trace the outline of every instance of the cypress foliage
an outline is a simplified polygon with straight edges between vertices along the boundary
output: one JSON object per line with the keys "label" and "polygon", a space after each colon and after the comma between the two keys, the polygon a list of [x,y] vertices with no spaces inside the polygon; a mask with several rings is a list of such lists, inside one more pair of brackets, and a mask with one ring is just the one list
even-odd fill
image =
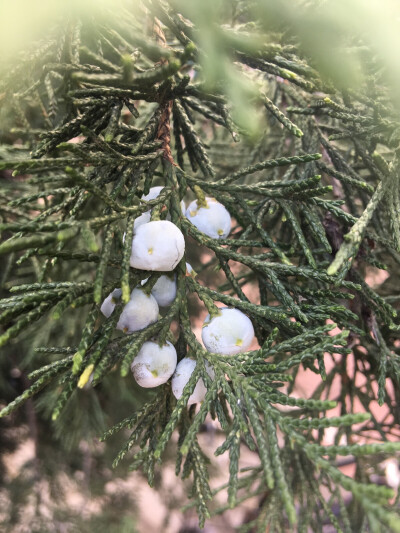
{"label": "cypress foliage", "polygon": [[[33,338],[25,363],[32,369],[29,386],[0,411],[4,418],[44,388],[43,404],[65,434],[73,430],[65,416],[79,389],[91,385],[95,391],[110,379],[128,382],[131,362],[146,341],[173,342],[180,360],[189,355],[197,365],[178,401],[173,395],[170,380],[154,391],[137,392],[136,410],[104,433],[103,440],[124,429],[131,432],[115,460],[143,472],[152,486],[168,445],[175,446],[176,475],[191,479],[191,496],[202,527],[211,513],[221,513],[257,495],[261,504],[254,520],[241,527],[240,531],[321,531],[328,522],[338,531],[400,531],[393,489],[370,482],[384,458],[398,453],[400,324],[398,319],[400,244],[399,132],[397,109],[373,49],[358,41],[365,77],[356,88],[343,88],[325,74],[294,33],[264,24],[263,2],[227,2],[228,9],[207,27],[204,8],[171,1],[148,0],[139,7],[135,2],[118,5],[117,13],[105,5],[101,17],[72,13],[69,19],[55,21],[53,30],[20,58],[0,81],[3,128],[0,150],[1,189],[0,196],[1,264],[0,345],[3,349]],[[150,293],[163,272],[150,272],[129,266],[135,220],[151,209],[152,221],[169,219],[186,237],[186,254],[175,269],[178,295],[153,324],[128,335],[115,329],[131,291],[146,279],[144,290]],[[207,351],[193,333],[194,295],[213,318],[221,307],[237,308],[252,320],[259,348],[229,356]],[[202,450],[199,432],[208,416],[217,422],[226,438],[214,453],[229,454],[230,465],[226,486],[226,507],[215,509],[209,482],[209,460]],[[211,196],[226,207],[234,222],[228,237],[214,238],[202,233],[182,212],[181,201],[202,204]],[[99,312],[103,300],[116,288],[122,288],[121,301],[107,319]],[[386,270],[389,278],[378,290],[369,287],[366,279],[371,267]],[[208,390],[197,408],[186,405],[200,377]],[[258,454],[259,466],[241,469],[240,454],[246,447]],[[338,465],[342,456],[352,456],[357,466],[354,478],[344,475]],[[301,395],[305,369],[318,375],[319,385]],[[156,199],[142,200],[154,185],[164,187]],[[335,428],[335,444],[326,445],[325,429]],[[374,416],[374,403],[386,406],[386,417]],[[186,255],[198,274],[187,274]],[[178,445],[170,441],[177,431]]]}

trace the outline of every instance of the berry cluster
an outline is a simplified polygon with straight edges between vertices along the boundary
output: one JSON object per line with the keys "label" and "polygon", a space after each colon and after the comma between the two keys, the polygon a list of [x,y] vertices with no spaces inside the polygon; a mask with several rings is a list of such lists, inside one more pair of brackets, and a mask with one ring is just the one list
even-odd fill
{"label": "berry cluster", "polygon": [[[148,278],[144,280],[131,293],[129,302],[123,308],[116,327],[126,333],[132,333],[143,329],[157,321],[159,314],[159,307],[169,307],[177,296],[176,274],[172,272],[184,256],[185,248],[185,241],[181,230],[169,220],[151,220],[152,212],[148,211],[139,216],[134,223],[130,263],[131,267],[141,270],[161,272],[169,272],[160,276],[148,295],[142,287]],[[176,350],[172,343],[168,341],[161,346],[155,339],[144,343],[132,362],[131,369],[137,383],[143,388],[153,388],[165,383],[172,377],[172,392],[179,399],[196,366],[196,360],[185,356],[179,363]],[[217,313],[206,317],[202,330],[202,340],[206,349],[210,352],[225,355],[233,355],[247,350],[251,344],[254,337],[253,325],[249,318],[236,308],[220,308]],[[205,234],[213,238],[225,238],[230,234],[231,218],[225,207],[214,199],[208,197],[203,200],[194,200],[185,210],[185,203],[181,201],[181,209],[189,221]],[[121,289],[116,289],[106,297],[101,307],[101,311],[107,318],[111,315],[122,294]],[[206,393],[206,387],[201,377],[188,400],[188,405],[202,401]],[[153,200],[160,194],[162,187],[153,187],[142,199],[146,201]],[[206,368],[210,378],[214,380],[214,372],[206,362]],[[186,272],[189,276],[193,268],[186,262]]]}

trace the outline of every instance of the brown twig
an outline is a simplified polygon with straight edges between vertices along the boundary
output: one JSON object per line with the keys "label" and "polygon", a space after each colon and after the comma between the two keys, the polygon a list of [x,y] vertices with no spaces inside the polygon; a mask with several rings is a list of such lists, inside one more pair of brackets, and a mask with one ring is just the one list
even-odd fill
{"label": "brown twig", "polygon": [[160,120],[156,138],[162,140],[162,148],[164,151],[163,157],[172,164],[176,166],[172,156],[171,148],[170,144],[171,140],[171,136],[170,129],[171,131],[170,118],[171,111],[172,109],[173,101],[169,99],[165,104]]}
{"label": "brown twig", "polygon": [[[171,145],[170,147],[171,135],[170,117],[173,104],[173,100],[170,100],[164,103],[164,107],[160,119],[156,139],[162,140],[162,147],[164,151],[164,155],[163,156],[167,161],[176,166],[172,156]],[[155,17],[154,20],[153,29],[156,39],[161,46],[167,47],[167,41],[163,30],[161,26],[161,22]],[[167,58],[162,58],[160,62],[161,65],[168,63]]]}

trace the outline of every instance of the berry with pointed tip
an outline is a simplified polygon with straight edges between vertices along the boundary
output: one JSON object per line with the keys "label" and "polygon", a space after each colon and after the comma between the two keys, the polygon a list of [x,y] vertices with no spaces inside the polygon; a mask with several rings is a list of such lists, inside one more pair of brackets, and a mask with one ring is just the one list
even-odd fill
{"label": "berry with pointed tip", "polygon": [[109,318],[114,310],[116,304],[119,300],[121,297],[122,293],[121,289],[117,288],[119,289],[115,289],[106,297],[101,306],[100,309],[103,315]]}
{"label": "berry with pointed tip", "polygon": [[186,276],[189,276],[195,278],[197,275],[193,268],[190,264],[186,262]]}
{"label": "berry with pointed tip", "polygon": [[206,199],[207,207],[198,207],[198,201],[194,200],[188,207],[186,211],[186,216],[190,222],[206,235],[216,239],[225,238],[229,235],[231,228],[231,218],[229,213],[223,205],[212,198],[207,197]]}
{"label": "berry with pointed tip", "polygon": [[[154,297],[160,307],[166,307],[172,304],[175,299],[177,291],[176,278],[175,274],[172,278],[166,275],[161,275],[156,282],[152,288],[151,293]],[[144,285],[147,281],[148,277],[147,279],[141,281],[141,285]]]}
{"label": "berry with pointed tip", "polygon": [[182,258],[185,250],[185,243],[183,234],[176,225],[168,221],[161,220],[159,221],[152,221],[139,227],[134,236],[132,242],[132,251],[130,259],[130,263],[131,267],[143,270],[158,271],[170,271],[174,269]]}
{"label": "berry with pointed tip", "polygon": [[246,351],[252,343],[254,336],[254,329],[251,320],[243,313],[239,310],[234,308],[222,308],[219,315],[210,320],[210,314],[206,318],[202,330],[202,339],[205,346],[208,351],[225,355],[232,355]]}
{"label": "berry with pointed tip", "polygon": [[[177,399],[181,398],[184,388],[188,382],[196,366],[196,361],[188,357],[185,357],[179,362],[173,375],[171,384],[172,386],[172,392]],[[207,390],[203,380],[200,378],[188,400],[187,405],[191,405],[203,401]],[[206,362],[206,370],[212,380],[215,376],[213,369]]]}
{"label": "berry with pointed tip", "polygon": [[135,380],[141,387],[148,388],[156,387],[167,382],[174,372],[177,364],[177,353],[174,346],[168,341],[162,346],[153,341],[147,341],[142,346],[132,363],[131,367]]}
{"label": "berry with pointed tip", "polygon": [[141,289],[136,288],[131,292],[130,301],[125,306],[119,318],[116,328],[126,333],[131,333],[140,330],[157,321],[158,317],[159,309],[157,302],[152,295],[148,295]]}

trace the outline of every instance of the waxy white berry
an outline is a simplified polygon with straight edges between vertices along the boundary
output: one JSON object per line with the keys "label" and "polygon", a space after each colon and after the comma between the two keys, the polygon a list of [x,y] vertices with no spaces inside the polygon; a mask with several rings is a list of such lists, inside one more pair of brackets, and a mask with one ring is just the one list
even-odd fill
{"label": "waxy white berry", "polygon": [[100,308],[100,310],[104,316],[108,317],[107,318],[111,316],[111,315],[114,310],[116,304],[119,300],[121,297],[122,293],[121,289],[114,289],[105,299],[102,304]]}
{"label": "waxy white berry", "polygon": [[165,345],[159,346],[156,342],[148,341],[143,344],[137,355],[130,366],[136,381],[141,387],[147,388],[156,387],[167,382],[174,372],[177,364],[177,354],[173,345],[167,341]]}
{"label": "waxy white berry", "polygon": [[[135,219],[134,224],[134,232],[142,225],[147,223],[150,222],[151,218],[151,211],[147,211],[145,212]],[[124,239],[122,240],[125,240],[125,232],[124,235]]]}
{"label": "waxy white berry", "polygon": [[243,313],[240,310],[232,308],[221,308],[220,315],[215,317],[210,320],[210,314],[206,318],[202,330],[202,340],[207,350],[211,352],[227,355],[233,355],[247,350],[253,341],[254,335],[254,329],[251,320]]}
{"label": "waxy white berry", "polygon": [[[162,186],[158,186],[150,188],[149,193],[146,195],[142,196],[142,200],[149,201],[154,199],[158,197],[164,187]],[[185,203],[182,199],[180,205],[182,213],[183,214],[185,214],[186,206],[185,208]]]}
{"label": "waxy white berry", "polygon": [[[174,274],[173,278],[166,275],[161,275],[156,282],[152,288],[151,293],[154,297],[160,307],[165,307],[171,305],[175,299],[177,291],[176,277]],[[144,285],[147,281],[148,278],[142,281],[141,284]]]}
{"label": "waxy white berry", "polygon": [[[142,225],[151,221],[151,210],[145,212],[135,219],[134,224],[134,232]],[[143,195],[141,199],[145,201],[149,201],[154,199],[158,197],[160,193],[163,188],[162,186],[156,186],[158,187],[154,187],[150,188],[149,192],[147,195]]]}
{"label": "waxy white berry", "polygon": [[200,231],[213,238],[225,238],[229,235],[231,228],[231,218],[229,213],[223,205],[212,198],[206,198],[207,207],[198,207],[198,201],[194,200],[188,207],[186,211],[186,216],[191,223],[197,227]]}
{"label": "waxy white berry", "polygon": [[156,187],[151,187],[148,194],[141,197],[142,200],[146,201],[150,201],[157,198],[161,192],[164,187],[162,186],[154,186]]}
{"label": "waxy white berry", "polygon": [[[179,362],[173,375],[171,383],[172,387],[172,392],[177,399],[181,398],[184,388],[188,382],[196,366],[196,361],[190,358],[186,357]],[[191,405],[203,401],[207,390],[202,379],[200,378],[188,400],[187,405]],[[210,366],[206,363],[206,369],[211,379],[214,379],[214,372]]]}
{"label": "waxy white berry", "polygon": [[182,258],[185,250],[185,243],[183,234],[176,225],[170,221],[152,221],[146,224],[141,225],[136,231],[132,241],[132,251],[130,261],[131,267],[143,270],[158,271],[170,271],[174,269]]}
{"label": "waxy white berry", "polygon": [[[142,197],[143,200],[148,201],[152,200],[158,197],[164,187],[162,186],[155,186],[157,187],[152,187],[147,195],[143,196]],[[180,206],[181,212],[185,217],[186,205],[185,207],[185,202],[181,199]],[[151,217],[151,211],[149,211],[144,214],[149,214],[148,219],[146,222],[149,222]],[[168,213],[166,217],[166,220],[170,221],[171,217],[169,213]],[[134,227],[136,230],[136,223]]]}
{"label": "waxy white berry", "polygon": [[[134,222],[134,233],[138,227],[142,225],[151,221],[151,210],[145,212],[136,218]],[[159,196],[164,187],[162,186],[151,187],[147,195],[143,195],[141,199],[147,201],[153,200]],[[186,209],[185,203],[182,199],[180,205],[181,211],[184,216]],[[171,217],[167,213],[167,220],[169,221]],[[125,234],[124,232],[123,240],[125,240]]]}
{"label": "waxy white berry", "polygon": [[141,289],[136,288],[131,292],[130,301],[125,306],[119,318],[116,328],[125,332],[126,333],[131,333],[140,330],[157,321],[158,317],[159,309],[157,302],[152,295],[148,295]]}

